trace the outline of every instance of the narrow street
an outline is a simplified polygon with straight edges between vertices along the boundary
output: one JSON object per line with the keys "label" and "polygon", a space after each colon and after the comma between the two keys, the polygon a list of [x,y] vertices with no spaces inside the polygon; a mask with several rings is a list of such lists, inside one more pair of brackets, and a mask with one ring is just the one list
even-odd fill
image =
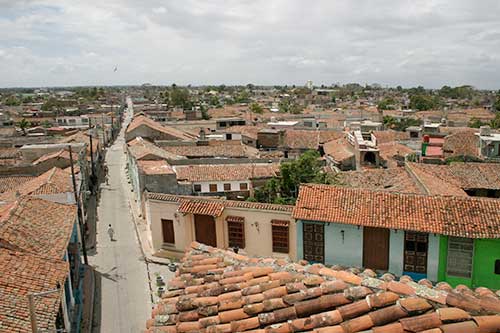
{"label": "narrow street", "polygon": [[[130,119],[132,113],[129,108],[122,130],[114,144],[109,148],[106,157],[106,163],[109,169],[109,185],[102,183],[100,198],[97,209],[96,244],[96,250],[89,253],[89,262],[96,270],[96,288],[94,314],[93,332],[139,332],[144,329],[146,319],[150,317],[151,309],[151,296],[149,287],[148,268],[141,251],[127,197],[126,191],[130,191],[124,169],[126,162],[126,157],[123,150],[124,140],[124,130]],[[115,232],[115,241],[111,241],[107,232],[110,223]]]}

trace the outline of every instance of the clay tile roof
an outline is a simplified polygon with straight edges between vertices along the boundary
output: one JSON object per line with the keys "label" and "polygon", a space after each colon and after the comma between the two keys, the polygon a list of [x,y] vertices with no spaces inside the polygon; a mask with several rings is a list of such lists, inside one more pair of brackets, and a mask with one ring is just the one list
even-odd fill
{"label": "clay tile roof", "polygon": [[35,176],[7,176],[3,177],[0,177],[0,193],[9,192],[20,186],[25,183],[36,178]]}
{"label": "clay tile roof", "polygon": [[397,167],[397,162],[395,157],[405,158],[404,157],[409,154],[414,153],[414,150],[405,145],[394,142],[386,142],[388,143],[383,143],[376,145],[379,149],[380,153],[380,157],[386,161],[387,161],[387,167]]}
{"label": "clay tile roof", "polygon": [[408,132],[403,132],[391,130],[388,130],[384,131],[374,131],[373,134],[376,138],[377,144],[381,144],[386,143],[403,140],[407,140],[410,139],[409,134]]}
{"label": "clay tile roof", "polygon": [[406,193],[424,194],[427,193],[419,188],[409,173],[403,168],[393,168],[389,169],[370,169],[358,171],[349,171],[341,172],[337,174],[339,185],[354,188],[361,188],[375,190],[382,190],[386,191]]}
{"label": "clay tile roof", "polygon": [[346,188],[325,185],[303,184],[300,188],[298,198],[293,213],[294,219],[341,223],[363,226],[415,231],[433,233],[459,237],[476,238],[500,238],[500,200],[485,198],[450,196],[432,196]]}
{"label": "clay tile roof", "polygon": [[454,186],[465,190],[470,189],[485,189],[500,190],[500,164],[496,163],[453,163],[449,165],[439,165],[412,163],[409,163],[410,168],[416,172],[424,173],[434,179],[438,179]]}
{"label": "clay tile roof", "polygon": [[128,126],[126,130],[127,133],[131,132],[137,128],[141,126],[146,126],[159,132],[161,132],[169,135],[175,137],[180,140],[186,140],[191,141],[196,138],[196,136],[177,129],[173,127],[169,126],[163,126],[157,122],[143,115],[139,115],[134,118]]}
{"label": "clay tile roof", "polygon": [[137,137],[127,143],[130,154],[137,160],[148,159],[148,160],[161,159],[165,159],[174,160],[183,159],[184,157],[178,155],[167,151],[146,140],[141,137]]}
{"label": "clay tile roof", "polygon": [[329,156],[339,163],[354,157],[353,147],[349,143],[346,138],[342,138],[335,140],[331,141],[324,144],[323,147],[325,154]]}
{"label": "clay tile roof", "polygon": [[408,277],[397,280],[390,273],[379,279],[372,270],[358,271],[329,268],[321,264],[293,263],[285,259],[273,258],[253,258],[226,250],[214,248],[195,242],[187,249],[174,278],[167,282],[166,290],[152,312],[152,316],[146,323],[147,333],[160,332],[228,332],[276,333],[307,332],[341,333],[368,332],[378,333],[401,332],[421,332],[429,329],[438,332],[494,332],[500,328],[499,311],[500,299],[490,291],[487,296],[478,292],[454,290],[445,291],[434,287],[426,280],[415,282]]}
{"label": "clay tile roof", "polygon": [[182,213],[187,213],[205,215],[210,215],[216,217],[220,216],[224,209],[224,205],[221,203],[216,201],[198,200],[181,200],[179,206],[178,211]]}
{"label": "clay tile roof", "polygon": [[238,133],[247,137],[257,140],[257,135],[261,127],[257,126],[247,125],[240,125],[238,126],[232,126],[227,129],[226,129],[221,132],[230,133]]}
{"label": "clay tile roof", "polygon": [[455,183],[450,179],[438,177],[434,174],[430,172],[428,166],[432,168],[431,164],[415,163],[407,163],[406,168],[408,172],[412,174],[420,186],[423,190],[424,194],[433,195],[447,195],[462,196],[467,197],[468,195]]}
{"label": "clay tile roof", "polygon": [[477,157],[479,153],[478,147],[478,143],[479,137],[474,133],[478,130],[472,130],[468,129],[470,130],[466,130],[451,134],[445,137],[443,147],[444,153],[446,157],[451,156],[462,156],[460,155]]}
{"label": "clay tile roof", "polygon": [[279,163],[254,164],[250,164],[245,164],[198,165],[176,166],[174,168],[178,180],[185,180],[190,182],[203,181],[231,181],[244,180],[260,178],[269,178],[276,177],[279,173]]}
{"label": "clay tile roof", "polygon": [[0,196],[0,201],[11,201],[16,200],[17,195],[46,195],[73,192],[73,188],[71,175],[59,168],[54,167],[41,175],[22,184],[8,192],[2,193]]}
{"label": "clay tile roof", "polygon": [[[42,156],[38,159],[31,163],[35,165],[36,165],[49,160],[52,159],[56,159],[60,158],[68,160],[70,159],[69,152],[63,149],[60,150],[52,153],[46,154]],[[77,162],[78,158],[78,154],[74,153],[72,153],[73,161]]]}
{"label": "clay tile roof", "polygon": [[177,202],[181,203],[186,201],[201,202],[211,203],[212,202],[223,205],[225,207],[238,208],[249,209],[264,210],[284,212],[292,212],[293,206],[289,205],[285,205],[264,203],[244,201],[228,200],[223,200],[219,198],[214,199],[206,198],[201,198],[197,196],[183,196],[170,194],[156,193],[148,193],[147,195],[148,199],[171,202]]}
{"label": "clay tile roof", "polygon": [[[49,260],[40,258],[38,255],[11,251],[0,247],[0,267],[2,267],[2,274],[0,274],[0,332],[31,332],[31,326],[28,308],[28,294],[56,289],[58,283],[63,285],[68,273],[69,269],[67,262],[60,260]],[[39,329],[44,331],[55,328],[56,317],[58,312],[61,299],[57,293],[43,297],[38,297],[35,301],[35,308],[38,326]]]}
{"label": "clay tile roof", "polygon": [[69,242],[73,229],[76,216],[76,207],[72,205],[61,204],[29,196],[25,196],[20,198],[15,202],[10,205],[8,210],[2,211],[0,218],[0,242],[7,244],[14,249],[37,254],[40,256],[57,259],[62,259]]}
{"label": "clay tile roof", "polygon": [[198,146],[185,145],[175,146],[165,146],[161,148],[166,151],[177,155],[184,156],[191,158],[220,157],[235,158],[254,157],[258,157],[258,150],[252,147],[246,145],[240,144],[219,144],[221,145]]}
{"label": "clay tile roof", "polygon": [[166,161],[162,160],[138,160],[137,164],[142,173],[146,174],[147,175],[156,175],[175,174],[172,168]]}
{"label": "clay tile roof", "polygon": [[319,131],[313,130],[286,130],[284,136],[284,142],[283,146],[292,149],[311,149],[316,150],[319,145]]}

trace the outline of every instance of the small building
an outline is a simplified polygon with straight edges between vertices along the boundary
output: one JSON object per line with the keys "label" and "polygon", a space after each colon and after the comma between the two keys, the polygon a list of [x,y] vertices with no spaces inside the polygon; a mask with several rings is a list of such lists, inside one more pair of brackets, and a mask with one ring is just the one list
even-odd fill
{"label": "small building", "polygon": [[388,271],[397,275],[408,275],[415,279],[427,278],[432,281],[445,281],[454,286],[462,284],[472,287],[483,286],[494,289],[500,289],[500,201],[496,199],[452,196],[432,196],[343,188],[334,186],[306,184],[300,187],[299,195],[292,216],[297,222],[297,256],[307,261],[342,265],[350,267],[364,267],[384,272]]}
{"label": "small building", "polygon": [[193,141],[196,139],[196,135],[183,131],[171,126],[164,126],[141,114],[135,117],[128,126],[125,133],[125,138],[127,142],[132,140],[137,137],[141,137],[152,141],[159,140]]}
{"label": "small building", "polygon": [[500,134],[496,133],[492,133],[489,126],[482,126],[479,133],[475,133],[479,138],[479,156],[485,159],[500,160]]}
{"label": "small building", "polygon": [[246,125],[246,120],[241,118],[235,117],[231,118],[220,118],[216,119],[216,130],[221,130],[226,129],[232,126],[242,126]]}
{"label": "small building", "polygon": [[295,224],[291,218],[292,206],[206,198],[192,197],[155,193],[146,193],[146,217],[149,234],[149,240],[155,252],[165,251],[168,253],[180,255],[189,244],[194,241],[220,248],[239,248],[241,252],[253,255],[296,258]]}
{"label": "small building", "polygon": [[2,265],[2,274],[0,274],[0,292],[5,302],[0,302],[0,311],[2,318],[0,322],[0,332],[30,332],[31,328],[26,294],[55,290],[60,283],[61,290],[51,296],[37,298],[38,304],[44,303],[44,308],[37,307],[36,314],[40,324],[39,329],[73,331],[78,331],[83,313],[83,266],[81,260],[80,234],[77,219],[77,210],[75,205],[62,204],[24,195],[0,211],[0,261]]}

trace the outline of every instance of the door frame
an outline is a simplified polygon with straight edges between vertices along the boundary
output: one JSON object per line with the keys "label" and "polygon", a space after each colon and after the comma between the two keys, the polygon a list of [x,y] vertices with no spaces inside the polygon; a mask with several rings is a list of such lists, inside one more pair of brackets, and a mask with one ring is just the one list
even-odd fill
{"label": "door frame", "polygon": [[305,248],[306,250],[305,243],[305,225],[318,225],[322,226],[323,232],[323,239],[322,254],[323,260],[322,262],[316,261],[310,261],[312,262],[321,263],[325,263],[326,259],[325,254],[325,228],[326,224],[325,223],[317,222],[302,222],[302,247],[303,251],[302,256],[304,260],[308,260],[306,259],[305,258]]}
{"label": "door frame", "polygon": [[[377,270],[388,271],[390,264],[390,229],[385,228],[369,227],[363,227],[362,234],[363,240],[362,245],[363,243],[362,256],[362,263],[363,267],[372,269]],[[365,251],[370,251],[367,247],[365,242],[367,242],[367,237],[365,237],[365,232],[370,232],[370,230],[375,230],[380,234],[384,233],[386,248],[387,256],[386,254],[385,268],[371,267],[367,264],[366,260],[368,260],[367,256],[365,255]]]}

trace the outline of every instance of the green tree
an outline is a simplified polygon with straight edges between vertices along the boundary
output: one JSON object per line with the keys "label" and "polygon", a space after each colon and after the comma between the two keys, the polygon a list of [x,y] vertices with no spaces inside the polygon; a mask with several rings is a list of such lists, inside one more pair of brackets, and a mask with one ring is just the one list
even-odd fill
{"label": "green tree", "polygon": [[394,109],[394,104],[395,106],[396,102],[392,97],[387,97],[385,98],[384,98],[378,103],[377,108],[380,110],[390,110]]}
{"label": "green tree", "polygon": [[4,100],[4,104],[7,106],[17,106],[21,105],[21,101],[14,95],[10,95]]}
{"label": "green tree", "polygon": [[18,123],[18,127],[22,130],[24,136],[25,134],[26,136],[26,129],[30,127],[31,126],[30,122],[29,122],[24,118]]}
{"label": "green tree", "polygon": [[254,113],[261,114],[263,113],[263,109],[262,106],[255,102],[254,102],[249,105],[249,107],[250,111]]}
{"label": "green tree", "polygon": [[50,121],[46,120],[44,121],[43,121],[41,125],[43,126],[41,127],[48,128],[52,127],[52,123]]}
{"label": "green tree", "polygon": [[337,179],[323,172],[322,167],[322,163],[320,159],[320,155],[317,151],[309,150],[293,161],[283,163],[280,167],[280,177],[271,179],[263,186],[255,191],[255,201],[264,202],[286,204],[293,204],[298,194],[299,187],[301,183],[315,183],[332,184],[337,183]]}
{"label": "green tree", "polygon": [[415,110],[424,111],[438,108],[441,106],[441,102],[439,98],[436,96],[427,95],[423,94],[417,94],[415,95],[411,95],[410,98],[410,107]]}
{"label": "green tree", "polygon": [[500,127],[500,113],[497,113],[494,119],[490,121],[490,127],[494,129],[499,129]]}
{"label": "green tree", "polygon": [[190,99],[189,92],[187,89],[183,88],[177,88],[179,87],[173,85],[173,87],[170,93],[170,101],[172,105],[177,107],[181,107],[185,109],[190,109],[192,106]]}
{"label": "green tree", "polygon": [[280,102],[278,107],[279,107],[280,112],[287,113],[295,114],[299,114],[302,113],[303,109],[301,106],[291,99],[292,98],[286,97],[288,98],[283,98]]}
{"label": "green tree", "polygon": [[475,128],[479,128],[484,125],[486,124],[481,121],[481,120],[475,117],[471,118],[468,124],[468,127]]}
{"label": "green tree", "polygon": [[495,102],[494,102],[493,106],[493,110],[499,112],[500,112],[500,95],[498,95]]}

